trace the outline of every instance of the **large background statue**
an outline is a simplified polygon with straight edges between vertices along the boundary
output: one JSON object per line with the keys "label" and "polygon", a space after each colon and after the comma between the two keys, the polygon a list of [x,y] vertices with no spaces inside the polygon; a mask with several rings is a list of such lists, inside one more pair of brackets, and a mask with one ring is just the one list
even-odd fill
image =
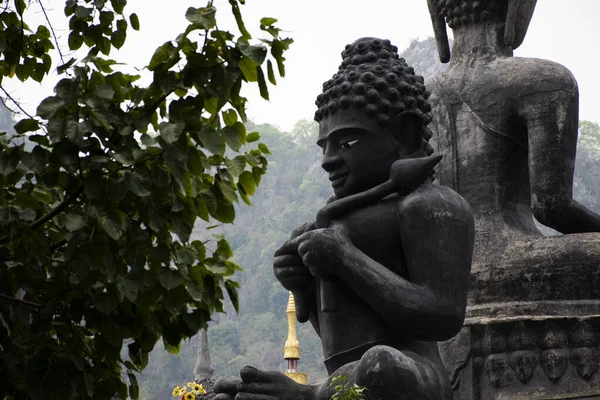
{"label": "large background statue", "polygon": [[339,71],[322,86],[324,91],[317,99],[318,110],[314,118],[319,122],[319,145],[323,151],[323,168],[328,172],[335,196],[318,214],[315,221],[297,229],[275,254],[274,273],[285,288],[294,292],[300,323],[309,320],[321,338],[329,379],[323,383],[305,386],[297,384],[279,372],[267,372],[248,367],[241,370],[241,380],[225,380],[217,383],[220,399],[329,399],[333,393],[330,383],[333,378],[343,374],[348,381],[367,388],[366,394],[369,399],[409,399],[430,400],[451,399],[451,388],[437,349],[436,341],[449,339],[460,330],[464,317],[473,242],[473,221],[468,204],[454,192],[442,186],[431,184],[434,167],[440,159],[431,155],[427,94],[423,81],[397,54],[397,48],[383,39],[363,38],[346,47]]}
{"label": "large background statue", "polygon": [[[431,91],[433,146],[443,157],[438,172],[439,181],[459,192],[474,209],[476,234],[467,323],[479,337],[468,339],[474,343],[471,375],[463,374],[463,388],[469,399],[507,398],[509,392],[520,398],[545,398],[570,393],[589,393],[600,385],[595,374],[598,367],[592,343],[575,332],[595,330],[589,316],[599,314],[600,278],[600,235],[592,232],[600,232],[600,217],[572,199],[573,177],[578,125],[578,87],[573,75],[564,66],[545,60],[513,57],[513,50],[523,42],[536,2],[532,0],[428,0],[441,60],[450,63],[447,71],[427,83]],[[544,238],[534,224],[534,215],[540,222],[568,235]],[[451,57],[446,32],[446,23],[454,30],[454,40]],[[574,321],[560,325],[569,318],[587,319],[586,324]],[[463,358],[456,354],[448,356],[454,360]],[[535,320],[552,322],[531,325]]]}

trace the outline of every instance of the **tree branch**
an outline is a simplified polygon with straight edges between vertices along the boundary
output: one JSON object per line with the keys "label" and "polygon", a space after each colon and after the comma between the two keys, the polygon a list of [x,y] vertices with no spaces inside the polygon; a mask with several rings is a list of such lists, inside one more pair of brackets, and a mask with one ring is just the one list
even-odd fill
{"label": "tree branch", "polygon": [[[83,184],[73,193],[67,196],[60,204],[45,215],[36,220],[30,224],[30,228],[35,229],[41,226],[62,212],[68,207],[80,196],[84,189]],[[8,234],[0,237],[0,245],[4,245],[10,241],[10,235]]]}
{"label": "tree branch", "polygon": [[37,308],[39,309],[42,305],[35,303],[19,299],[0,293],[0,298],[3,299],[9,300],[27,306]]}
{"label": "tree branch", "polygon": [[0,90],[2,90],[7,98],[9,98],[19,109],[22,112],[28,117],[31,119],[33,119],[33,115],[32,117],[28,112],[24,110],[18,102],[6,91],[2,85],[0,85]]}
{"label": "tree branch", "polygon": [[55,31],[53,27],[45,9],[42,3],[42,1],[39,1],[39,5],[42,11],[47,22],[55,42],[56,48],[59,54],[60,59],[62,64],[64,65],[65,63],[62,52],[61,52],[59,43],[55,33]]}

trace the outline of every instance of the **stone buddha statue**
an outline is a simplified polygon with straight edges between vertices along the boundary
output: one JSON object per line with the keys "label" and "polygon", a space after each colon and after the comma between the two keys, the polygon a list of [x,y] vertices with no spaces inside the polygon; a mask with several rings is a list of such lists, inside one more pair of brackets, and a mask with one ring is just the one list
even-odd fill
{"label": "stone buddha statue", "polygon": [[[463,375],[464,399],[560,398],[565,393],[600,394],[600,379],[593,374],[598,369],[592,346],[596,339],[594,315],[600,315],[600,233],[600,217],[572,199],[574,164],[578,130],[578,88],[574,76],[563,66],[547,60],[513,57],[513,50],[523,43],[537,0],[428,0],[441,61],[450,63],[447,71],[427,82],[432,110],[432,146],[443,158],[436,171],[439,182],[454,189],[468,201],[474,211],[476,235],[467,317],[473,346],[462,351],[471,353],[471,372]],[[566,235],[544,238],[534,224],[534,216],[538,221]],[[451,55],[446,32],[446,23],[453,29],[454,39]],[[586,356],[572,356],[573,350],[584,348]],[[455,361],[460,358],[456,353],[448,355]],[[467,361],[452,368],[465,368]]]}
{"label": "stone buddha statue", "polygon": [[332,380],[342,374],[348,383],[364,387],[368,399],[389,399],[448,400],[452,398],[450,383],[441,361],[436,342],[454,336],[462,327],[466,303],[474,232],[473,219],[468,204],[455,192],[446,187],[432,184],[433,169],[441,157],[431,156],[428,94],[421,78],[398,56],[396,47],[386,40],[363,38],[347,46],[342,55],[343,61],[336,74],[323,85],[323,93],[318,96],[315,118],[319,123],[318,144],[323,153],[322,167],[329,176],[334,194],[312,222],[299,227],[275,253],[274,266],[275,276],[285,288],[293,292],[300,322],[310,321],[322,341],[329,380],[309,385],[299,385],[281,373],[246,367],[241,370],[241,378],[217,382],[218,399],[328,399],[333,395]]}

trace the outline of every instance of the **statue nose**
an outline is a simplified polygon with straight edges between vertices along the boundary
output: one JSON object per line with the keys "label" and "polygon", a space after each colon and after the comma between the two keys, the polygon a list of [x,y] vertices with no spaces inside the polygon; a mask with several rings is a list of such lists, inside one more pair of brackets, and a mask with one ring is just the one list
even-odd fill
{"label": "statue nose", "polygon": [[341,158],[336,154],[331,154],[330,152],[326,152],[323,157],[322,162],[322,167],[325,171],[330,172],[338,165],[340,164],[341,160]]}

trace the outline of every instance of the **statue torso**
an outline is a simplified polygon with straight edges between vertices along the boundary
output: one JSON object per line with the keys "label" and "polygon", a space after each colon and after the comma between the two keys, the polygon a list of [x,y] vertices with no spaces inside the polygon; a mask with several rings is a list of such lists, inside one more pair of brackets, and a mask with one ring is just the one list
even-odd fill
{"label": "statue torso", "polygon": [[[424,345],[402,336],[401,332],[396,331],[368,304],[359,297],[340,280],[333,280],[326,287],[327,292],[323,294],[328,303],[335,305],[330,313],[321,311],[319,285],[317,296],[317,307],[319,315],[320,334],[327,368],[332,371],[343,365],[360,358],[364,352],[375,345],[384,344],[394,347],[413,348],[420,348]],[[403,255],[402,244],[398,223],[398,210],[403,198],[393,196],[368,207],[352,212],[339,220],[333,221],[332,226],[341,227],[349,232],[352,243],[369,257],[406,279],[410,279]]]}

